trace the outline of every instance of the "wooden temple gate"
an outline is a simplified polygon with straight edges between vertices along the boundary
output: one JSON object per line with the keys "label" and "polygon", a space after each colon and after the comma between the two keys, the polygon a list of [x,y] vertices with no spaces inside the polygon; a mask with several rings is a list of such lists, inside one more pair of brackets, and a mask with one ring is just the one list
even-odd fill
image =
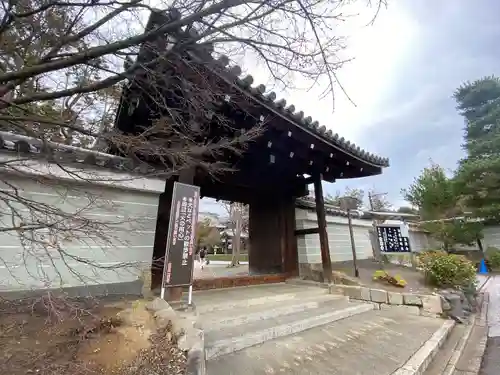
{"label": "wooden temple gate", "polygon": [[[154,97],[159,95],[159,87],[166,87],[161,93],[163,102],[172,108],[183,109],[178,97],[184,94],[176,92],[177,98],[168,91],[168,85],[175,84],[182,88],[182,80],[197,84],[199,90],[209,89],[216,92],[213,96],[219,99],[207,105],[218,117],[223,116],[232,126],[223,125],[210,119],[206,137],[213,139],[229,137],[257,126],[263,129],[258,137],[247,144],[245,150],[239,155],[230,154],[216,157],[204,156],[199,160],[205,163],[221,160],[232,166],[234,171],[213,176],[198,166],[192,165],[167,180],[165,191],[160,198],[154,246],[154,261],[164,257],[170,213],[170,205],[174,180],[200,186],[202,196],[248,204],[250,208],[249,229],[249,270],[252,275],[278,274],[285,277],[298,275],[297,235],[320,234],[322,259],[325,277],[332,277],[321,182],[345,178],[355,178],[380,174],[383,167],[388,166],[388,160],[368,153],[307,117],[292,105],[287,106],[285,100],[277,100],[274,92],[267,93],[264,85],[253,86],[252,76],[240,77],[241,69],[236,66],[229,67],[227,57],[223,56],[215,61],[206,46],[198,47],[195,43],[187,53],[171,53],[169,62],[163,62],[168,67],[156,67],[160,73],[155,78],[139,72],[123,91],[115,125],[120,131],[129,134],[137,133],[150,126],[155,118],[168,115],[164,108],[159,108]],[[318,220],[318,228],[295,231],[295,199],[309,194],[307,186],[314,182]],[[143,46],[138,58],[142,61],[153,61],[163,50],[157,48],[167,45],[164,38]],[[164,23],[167,15],[153,12],[147,27],[153,28]],[[180,31],[168,37],[170,42],[185,41],[190,35]],[[153,269],[153,286],[161,281],[161,266]],[[161,166],[152,156],[147,156],[149,164],[157,162],[160,170]],[[156,50],[147,46],[155,46]]]}

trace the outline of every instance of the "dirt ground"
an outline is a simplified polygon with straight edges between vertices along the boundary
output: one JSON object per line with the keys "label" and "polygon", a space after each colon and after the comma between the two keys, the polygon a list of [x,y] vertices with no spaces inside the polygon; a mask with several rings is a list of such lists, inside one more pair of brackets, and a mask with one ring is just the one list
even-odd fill
{"label": "dirt ground", "polygon": [[[384,264],[384,270],[387,271],[391,276],[400,275],[407,283],[406,287],[403,288],[394,286],[387,283],[375,281],[372,278],[375,271],[380,270],[380,264],[372,259],[367,259],[365,260],[358,260],[357,262],[359,273],[359,281],[364,285],[371,287],[401,292],[405,291],[410,292],[427,292],[432,290],[424,284],[423,276],[420,272],[412,270],[411,268],[390,263],[391,264]],[[342,272],[354,278],[354,269],[352,261],[346,261],[344,262],[336,262],[332,263],[333,270]]]}
{"label": "dirt ground", "polygon": [[154,319],[140,302],[122,301],[78,302],[55,302],[58,306],[58,315],[47,314],[47,303],[42,304],[31,301],[0,302],[0,366],[3,374],[16,375],[25,374],[56,375],[101,374],[110,375],[119,374],[150,375],[154,374],[171,375],[183,373],[185,368],[185,354],[177,348],[175,339],[166,327],[159,329],[155,325]]}

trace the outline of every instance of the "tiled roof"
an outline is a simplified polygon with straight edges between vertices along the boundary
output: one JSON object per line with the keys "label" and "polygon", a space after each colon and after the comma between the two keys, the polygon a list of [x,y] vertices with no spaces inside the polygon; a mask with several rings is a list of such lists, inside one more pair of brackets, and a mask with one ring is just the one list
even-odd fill
{"label": "tiled roof", "polygon": [[[290,122],[296,125],[304,130],[312,133],[328,144],[358,159],[379,167],[389,167],[389,159],[378,156],[368,152],[331,130],[327,130],[326,125],[320,125],[318,121],[313,120],[311,116],[305,116],[304,112],[299,110],[292,104],[288,105],[285,99],[281,99],[277,100],[277,94],[273,91],[267,92],[266,86],[263,84],[254,85],[254,78],[250,75],[243,76],[241,66],[235,65],[230,65],[230,60],[226,55],[222,55],[214,59],[211,46],[204,45],[203,47],[194,49],[192,56],[198,58],[200,63],[216,65],[219,69],[211,71],[226,79],[252,97],[256,99],[271,110],[281,115]],[[174,19],[181,16],[174,11],[170,11],[170,16]],[[192,28],[189,33],[194,37],[197,33]]]}
{"label": "tiled roof", "polygon": [[[376,212],[360,210],[353,210],[350,215],[354,218],[370,220],[376,219],[379,220],[383,219],[386,220],[393,220],[400,221],[406,217],[411,228],[418,226],[418,224],[410,220],[415,220],[415,216],[402,214],[397,212]],[[310,197],[304,197],[296,199],[296,207],[302,208],[310,210],[314,210],[316,206],[314,198]],[[340,208],[340,207],[325,203],[325,212],[333,216],[338,216],[347,217],[347,211]]]}
{"label": "tiled roof", "polygon": [[[308,197],[304,197],[296,199],[296,207],[303,208],[311,210],[315,210],[315,202],[314,198]],[[338,216],[347,217],[347,211],[341,209],[340,207],[325,203],[325,212],[333,216]],[[351,216],[354,218],[359,218],[361,219],[365,218],[363,212],[356,210],[357,211],[352,211]]]}
{"label": "tiled roof", "polygon": [[145,163],[122,157],[109,154],[102,152],[69,145],[52,142],[43,142],[42,140],[22,135],[0,131],[0,151],[9,153],[28,154],[34,159],[42,158],[50,162],[78,164],[101,167],[122,172],[135,173],[143,175],[158,175],[156,170]]}
{"label": "tiled roof", "polygon": [[223,66],[228,77],[233,80],[235,84],[257,99],[261,100],[273,110],[279,113],[285,117],[291,122],[303,129],[313,133],[332,146],[363,161],[382,167],[389,167],[389,159],[378,156],[368,152],[331,130],[327,129],[325,125],[320,125],[318,121],[314,121],[311,116],[305,116],[304,111],[297,111],[295,105],[291,104],[287,106],[287,103],[285,99],[276,100],[277,96],[274,90],[266,94],[266,86],[262,84],[256,86],[252,86],[254,80],[251,75],[241,76],[241,68],[237,65],[229,66],[227,57],[223,55],[219,59],[214,60],[218,65]]}

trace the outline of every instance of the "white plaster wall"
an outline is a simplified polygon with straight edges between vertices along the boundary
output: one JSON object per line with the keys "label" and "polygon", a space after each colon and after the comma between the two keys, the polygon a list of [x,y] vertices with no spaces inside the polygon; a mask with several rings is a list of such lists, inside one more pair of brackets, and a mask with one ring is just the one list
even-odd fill
{"label": "white plaster wall", "polygon": [[[343,261],[352,259],[352,251],[347,219],[346,217],[327,215],[327,227],[331,261]],[[297,237],[298,241],[298,254],[300,263],[321,263],[321,255],[320,250],[319,235],[314,234]],[[365,259],[372,256],[372,251],[368,234],[368,230],[371,226],[371,222],[366,220],[352,219],[353,229],[356,247],[356,254],[359,259]],[[300,229],[317,227],[316,213],[305,209],[296,208],[296,228]]]}
{"label": "white plaster wall", "polygon": [[[332,262],[348,261],[352,259],[352,251],[347,217],[327,215],[327,228],[329,243],[330,255]],[[358,259],[367,259],[373,257],[373,251],[369,236],[369,231],[372,226],[372,221],[365,219],[352,219],[354,237],[355,241],[356,253]],[[298,245],[299,263],[317,264],[321,262],[319,235],[315,234],[297,237],[298,241]],[[317,228],[316,213],[310,210],[296,208],[296,229]],[[413,247],[413,251],[417,252],[427,249],[432,245],[432,241],[426,233],[422,232],[410,231],[411,241]]]}
{"label": "white plaster wall", "polygon": [[484,228],[483,233],[483,238],[482,243],[485,250],[489,247],[491,246],[493,247],[500,248],[500,226],[496,225],[492,226],[488,226]]}
{"label": "white plaster wall", "polygon": [[[149,185],[143,178],[140,185],[134,188],[130,183],[94,184],[67,180],[54,184],[50,184],[37,182],[37,177],[28,175],[18,176],[1,174],[0,190],[12,193],[17,189],[21,198],[45,204],[67,213],[77,213],[88,220],[96,229],[89,230],[87,225],[82,225],[82,230],[69,232],[66,239],[59,230],[59,236],[50,236],[45,229],[24,232],[26,236],[31,236],[44,245],[21,240],[22,236],[14,231],[0,232],[0,291],[27,290],[46,288],[71,287],[132,281],[137,280],[141,274],[141,267],[148,266],[151,262],[159,195],[163,191],[163,187],[156,179]],[[0,228],[12,228],[12,207],[7,207],[5,200],[0,200]],[[33,211],[26,210],[26,206],[18,205],[15,209],[19,211],[26,223],[33,222]],[[47,244],[56,240],[63,252]],[[79,238],[75,238],[71,233],[77,233]],[[21,221],[15,218],[16,226]]]}

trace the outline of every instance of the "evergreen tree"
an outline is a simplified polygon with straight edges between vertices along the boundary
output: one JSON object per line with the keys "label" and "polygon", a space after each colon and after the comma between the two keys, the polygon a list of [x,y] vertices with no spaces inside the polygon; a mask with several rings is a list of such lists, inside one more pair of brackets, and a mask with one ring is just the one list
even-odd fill
{"label": "evergreen tree", "polygon": [[466,158],[461,160],[456,179],[461,194],[468,209],[472,210],[477,216],[496,221],[500,220],[500,81],[499,77],[489,76],[473,82],[467,82],[456,90],[454,97],[458,105],[458,109],[465,120],[464,148],[467,154]]}
{"label": "evergreen tree", "polygon": [[444,169],[435,163],[430,166],[424,169],[420,175],[413,182],[408,189],[403,189],[402,193],[407,201],[414,207],[418,208],[418,211],[423,221],[421,226],[430,232],[432,236],[442,243],[443,247],[446,251],[450,250],[458,244],[472,245],[481,235],[482,224],[474,221],[457,219],[458,217],[467,216],[463,206],[462,199],[457,190],[458,185],[454,179],[447,176]]}

